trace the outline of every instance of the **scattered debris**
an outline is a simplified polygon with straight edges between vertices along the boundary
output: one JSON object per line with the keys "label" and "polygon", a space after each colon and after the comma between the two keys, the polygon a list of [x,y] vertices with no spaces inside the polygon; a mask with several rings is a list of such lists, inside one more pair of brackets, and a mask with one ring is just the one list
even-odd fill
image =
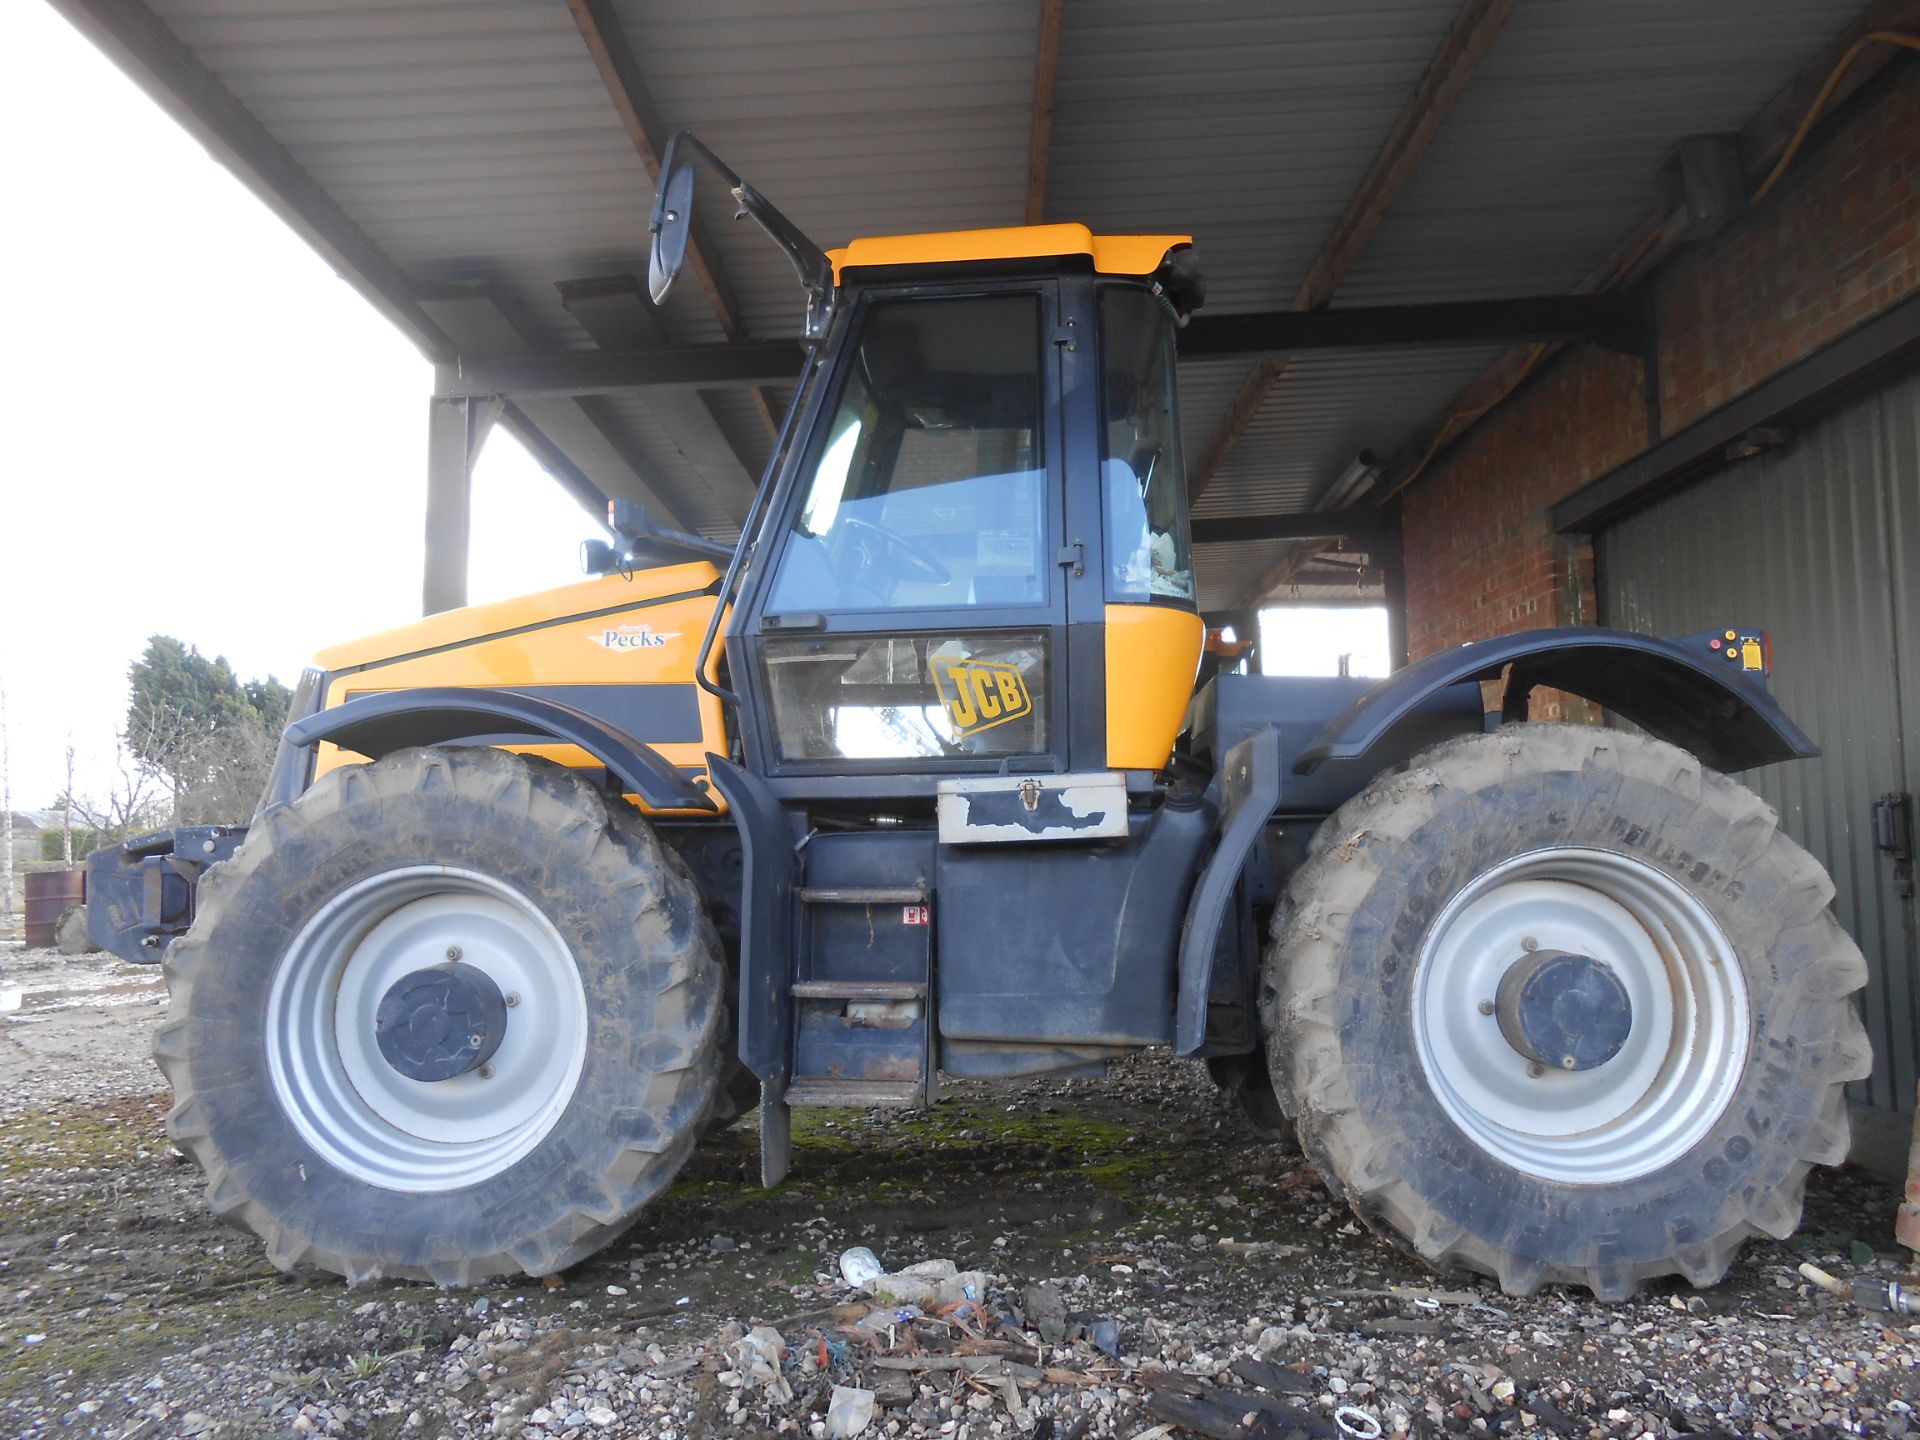
{"label": "scattered debris", "polygon": [[1903,1315],[1920,1314],[1920,1292],[1903,1286],[1895,1281],[1868,1278],[1843,1281],[1809,1262],[1804,1262],[1797,1268],[1800,1274],[1822,1290],[1846,1298],[1864,1310]]}
{"label": "scattered debris", "polygon": [[[1920,1372],[1920,1322],[1837,1304],[1796,1265],[1905,1285],[1888,1256],[1850,1272],[1854,1240],[1884,1231],[1885,1187],[1856,1174],[1816,1173],[1802,1235],[1750,1243],[1724,1286],[1702,1293],[1668,1282],[1615,1305],[1552,1287],[1518,1300],[1471,1276],[1440,1279],[1343,1230],[1349,1215],[1292,1149],[1257,1143],[1201,1074],[1149,1057],[1099,1082],[1045,1080],[997,1090],[957,1082],[940,1108],[921,1113],[812,1112],[796,1118],[794,1174],[778,1193],[759,1191],[750,1125],[709,1141],[628,1239],[566,1275],[561,1289],[521,1278],[462,1292],[384,1283],[353,1289],[278,1271],[206,1207],[196,1172],[173,1158],[146,1044],[162,1003],[0,1014],[0,1209],[9,1219],[0,1269],[0,1434],[25,1440],[382,1436],[397,1440],[574,1440],[741,1435],[830,1440],[842,1424],[859,1440],[1179,1440],[1212,1435],[1173,1420],[1176,1409],[1245,1440],[1346,1440],[1496,1436],[1511,1440],[1623,1440],[1680,1435],[1859,1434],[1920,1440],[1912,1399]],[[884,1298],[850,1282],[839,1259],[854,1240],[872,1250],[871,1273],[932,1285],[936,1303]],[[0,987],[48,983],[78,963],[63,957],[22,965],[0,948]],[[962,1283],[952,1309],[936,1302],[944,1282]]]}
{"label": "scattered debris", "polygon": [[848,1285],[856,1289],[864,1288],[867,1282],[886,1274],[885,1269],[871,1248],[860,1246],[847,1249],[841,1253],[838,1261],[840,1272]]}
{"label": "scattered debris", "polygon": [[835,1385],[832,1390],[826,1421],[826,1431],[831,1440],[847,1440],[862,1433],[871,1422],[875,1411],[875,1393],[869,1390]]}

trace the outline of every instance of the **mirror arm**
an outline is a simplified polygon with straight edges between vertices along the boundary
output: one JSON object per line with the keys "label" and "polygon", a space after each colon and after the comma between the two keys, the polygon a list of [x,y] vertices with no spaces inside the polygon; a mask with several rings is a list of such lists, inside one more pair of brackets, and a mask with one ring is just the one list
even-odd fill
{"label": "mirror arm", "polygon": [[735,179],[731,192],[739,207],[738,215],[748,215],[786,251],[800,284],[813,296],[824,297],[832,288],[833,274],[830,262],[819,247],[749,183]]}
{"label": "mirror arm", "polygon": [[692,554],[723,563],[730,561],[734,554],[735,546],[690,533],[666,529],[654,526],[641,533],[639,538],[665,548]]}
{"label": "mirror arm", "polygon": [[673,175],[681,146],[691,148],[726,184],[738,208],[736,217],[749,216],[785,251],[810,299],[810,311],[821,307],[833,288],[833,267],[822,250],[786,216],[688,130],[674,132],[662,156],[654,203],[649,219],[649,235],[657,235],[667,220],[667,179]]}
{"label": "mirror arm", "polygon": [[648,510],[630,499],[616,498],[608,501],[606,524],[618,541],[618,547],[608,547],[621,562],[631,562],[650,544],[658,548],[693,554],[718,561],[731,561],[736,546],[659,525]]}

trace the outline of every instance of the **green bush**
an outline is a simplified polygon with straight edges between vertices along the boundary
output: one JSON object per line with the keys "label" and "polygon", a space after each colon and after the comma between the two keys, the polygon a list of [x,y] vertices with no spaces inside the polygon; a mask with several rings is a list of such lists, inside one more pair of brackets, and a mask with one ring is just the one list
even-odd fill
{"label": "green bush", "polygon": [[[62,830],[55,828],[42,831],[39,836],[39,860],[58,863],[62,860]],[[76,865],[82,862],[91,850],[98,847],[102,842],[97,832],[76,827],[72,832],[72,857]]]}

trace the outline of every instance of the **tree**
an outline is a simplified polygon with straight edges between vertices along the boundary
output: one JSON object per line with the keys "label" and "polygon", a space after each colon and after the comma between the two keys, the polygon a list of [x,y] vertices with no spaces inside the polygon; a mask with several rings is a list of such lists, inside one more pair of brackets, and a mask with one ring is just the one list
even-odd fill
{"label": "tree", "polygon": [[249,704],[265,727],[276,736],[285,726],[291,699],[291,690],[270,675],[264,680],[248,680],[242,688]]}
{"label": "tree", "polygon": [[124,742],[142,770],[157,779],[170,796],[175,823],[221,823],[245,820],[264,786],[290,699],[289,690],[272,677],[241,683],[224,657],[205,657],[195,648],[166,635],[155,635],[129,671],[130,691]]}
{"label": "tree", "polygon": [[93,833],[95,846],[123,843],[133,836],[164,826],[173,807],[158,773],[130,754],[123,742],[115,747],[115,779],[103,794],[79,796],[70,789],[56,801]]}

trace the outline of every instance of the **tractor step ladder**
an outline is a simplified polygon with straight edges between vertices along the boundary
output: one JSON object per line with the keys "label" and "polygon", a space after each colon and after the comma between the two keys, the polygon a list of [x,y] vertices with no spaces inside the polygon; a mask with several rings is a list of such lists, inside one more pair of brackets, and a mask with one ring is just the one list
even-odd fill
{"label": "tractor step ladder", "polygon": [[790,989],[795,1008],[793,1067],[784,1098],[789,1107],[916,1107],[932,1100],[932,934],[929,890],[923,883],[889,886],[812,884],[798,888],[798,974]]}

